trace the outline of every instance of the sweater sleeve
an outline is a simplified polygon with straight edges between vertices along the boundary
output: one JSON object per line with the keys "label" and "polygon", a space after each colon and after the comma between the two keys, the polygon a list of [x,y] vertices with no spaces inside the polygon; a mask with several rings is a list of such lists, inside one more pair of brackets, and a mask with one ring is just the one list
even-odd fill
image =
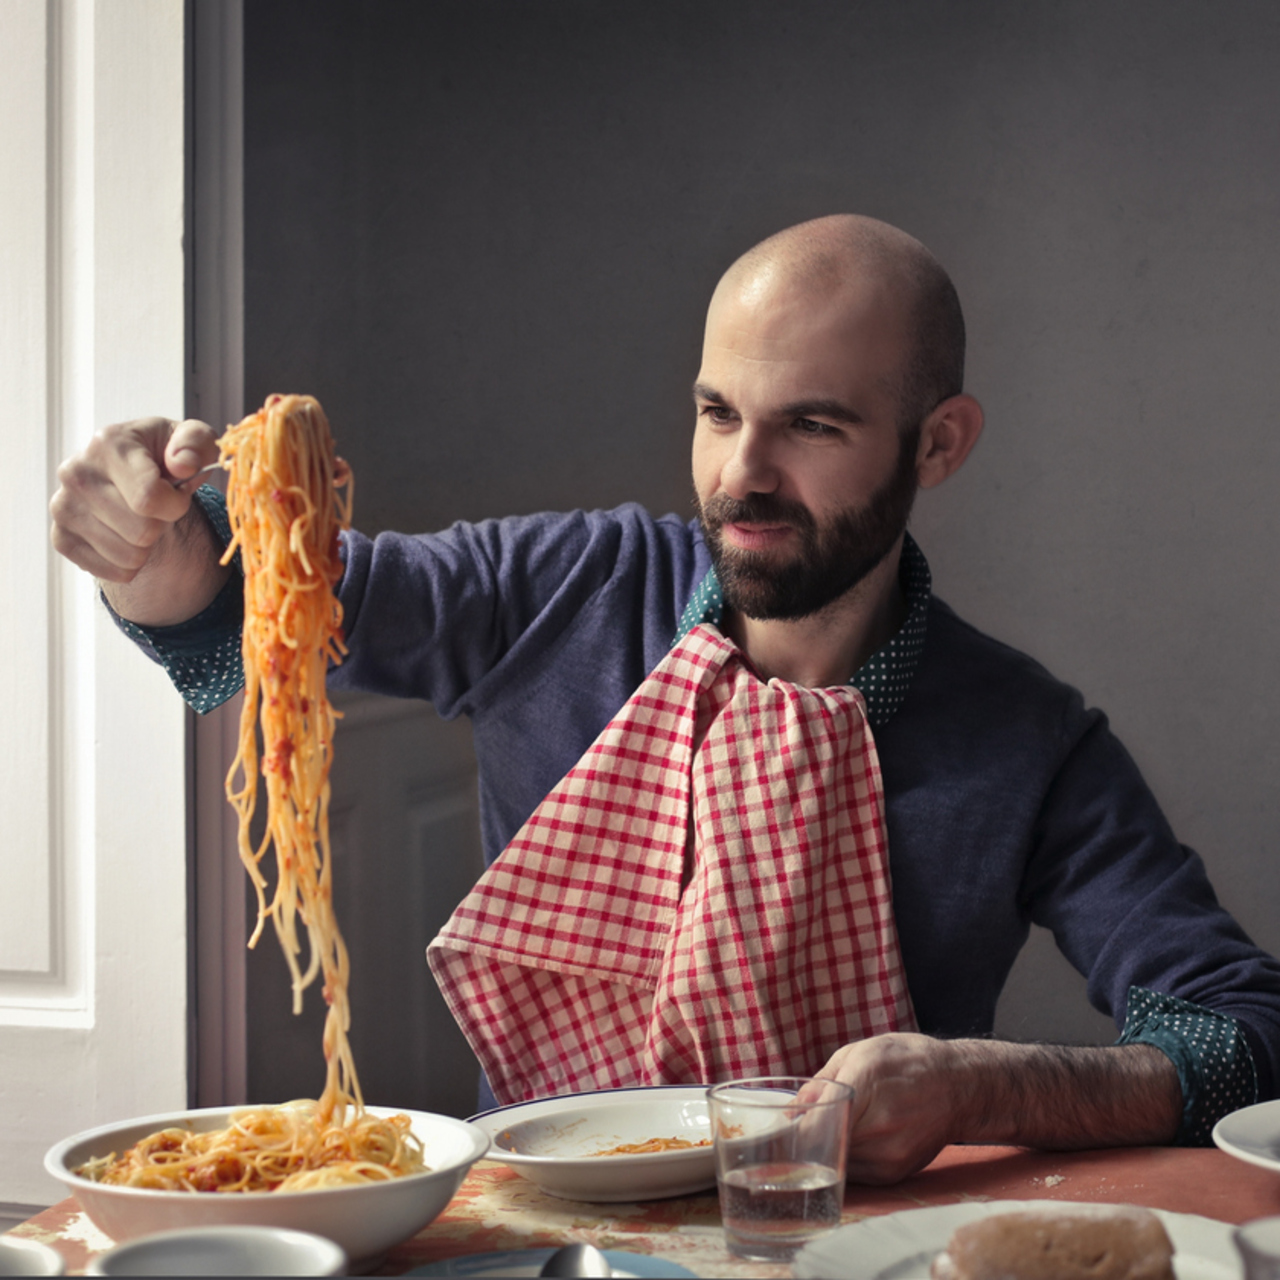
{"label": "sweater sleeve", "polygon": [[1090,1000],[1124,1022],[1120,1043],[1149,1043],[1165,1052],[1179,1072],[1185,1107],[1179,1142],[1206,1143],[1216,1120],[1239,1106],[1270,1095],[1280,1074],[1280,962],[1259,949],[1217,900],[1199,855],[1178,843],[1132,759],[1111,733],[1100,712],[1081,713],[1085,726],[1054,780],[1041,811],[1037,840],[1024,883],[1031,919],[1051,929],[1061,949],[1087,977]]}
{"label": "sweater sleeve", "polygon": [[[658,660],[699,567],[687,528],[671,516],[656,521],[640,507],[629,504],[611,511],[549,513],[457,524],[441,532],[421,535],[343,533],[344,573],[338,592],[349,655],[330,675],[332,686],[428,700],[446,717],[473,712],[498,696],[497,685],[528,683],[563,656],[566,641],[589,605],[607,614],[624,597],[643,600],[642,617],[653,620],[635,640],[645,650],[639,664]],[[117,625],[166,670],[189,705],[204,713],[243,687],[240,640],[243,617],[243,578],[236,573],[217,599],[197,617],[172,627],[142,627],[115,616]],[[231,540],[224,501],[219,491],[207,486],[197,493],[224,546]],[[598,651],[596,658],[613,668],[623,655]],[[623,665],[634,680],[635,655]]]}
{"label": "sweater sleeve", "polygon": [[[382,534],[372,540],[354,532],[346,537],[346,573],[339,591],[350,654],[330,678],[335,685],[430,701],[443,716],[476,715],[502,704],[510,715],[534,696],[549,672],[561,672],[583,683],[624,673],[630,689],[666,650],[696,567],[689,530],[672,516],[655,519],[634,503],[610,510],[539,514],[458,524],[432,535]],[[638,618],[634,632],[623,619]]]}

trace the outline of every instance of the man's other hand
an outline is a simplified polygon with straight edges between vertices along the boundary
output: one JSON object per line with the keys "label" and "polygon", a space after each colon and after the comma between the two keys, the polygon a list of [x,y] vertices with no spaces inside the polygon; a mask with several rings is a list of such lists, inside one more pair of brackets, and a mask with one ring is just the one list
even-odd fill
{"label": "man's other hand", "polygon": [[877,1185],[898,1182],[925,1167],[945,1145],[955,1140],[957,1109],[951,1092],[958,1082],[947,1070],[948,1042],[917,1034],[892,1032],[841,1047],[819,1074],[849,1083],[856,1091],[851,1109],[847,1175],[849,1181]]}
{"label": "man's other hand", "polygon": [[915,1033],[890,1033],[841,1047],[819,1073],[854,1086],[847,1174],[850,1181],[872,1184],[894,1183],[922,1169],[949,1143],[1009,1144],[1052,1150],[1170,1143],[1177,1133],[1184,1104],[1175,1067],[1159,1049],[1143,1044],[1103,1047],[1020,1044],[978,1039],[941,1040]]}

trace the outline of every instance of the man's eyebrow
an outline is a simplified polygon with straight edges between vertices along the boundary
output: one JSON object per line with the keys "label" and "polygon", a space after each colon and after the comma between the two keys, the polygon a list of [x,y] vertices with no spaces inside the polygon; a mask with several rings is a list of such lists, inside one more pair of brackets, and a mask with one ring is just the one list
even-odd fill
{"label": "man's eyebrow", "polygon": [[692,394],[695,399],[723,405],[727,405],[727,400],[724,395],[706,384],[695,382],[692,388]]}
{"label": "man's eyebrow", "polygon": [[835,399],[814,399],[795,402],[785,405],[779,410],[779,414],[788,418],[801,417],[824,418],[851,424],[862,424],[865,420],[863,416],[853,409]]}
{"label": "man's eyebrow", "polygon": [[[859,425],[865,422],[863,415],[837,400],[828,398],[818,398],[789,403],[780,407],[776,415],[790,419],[808,417],[824,418],[853,425]],[[723,394],[706,384],[697,381],[692,388],[693,397],[697,400],[728,407],[729,401]]]}

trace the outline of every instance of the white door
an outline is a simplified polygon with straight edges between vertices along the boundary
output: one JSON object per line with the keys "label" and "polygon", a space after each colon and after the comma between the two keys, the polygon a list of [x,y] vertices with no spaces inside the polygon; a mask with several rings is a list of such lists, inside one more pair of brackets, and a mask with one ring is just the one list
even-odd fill
{"label": "white door", "polygon": [[183,0],[1,0],[0,86],[0,571],[7,616],[0,640],[0,1071],[0,1202],[47,1205],[63,1193],[41,1170],[42,1152],[58,1137],[107,1120],[185,1105],[187,1097],[188,955],[186,850],[187,715],[163,675],[114,630],[88,577],[67,567],[49,550],[47,505],[57,461],[102,424],[147,412],[183,416],[186,362],[184,60]]}

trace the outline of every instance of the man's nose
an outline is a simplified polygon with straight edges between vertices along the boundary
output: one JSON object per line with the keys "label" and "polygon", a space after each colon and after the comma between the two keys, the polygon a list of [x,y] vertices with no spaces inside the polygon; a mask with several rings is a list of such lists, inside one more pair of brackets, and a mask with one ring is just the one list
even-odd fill
{"label": "man's nose", "polygon": [[772,493],[778,488],[780,479],[772,441],[767,434],[747,423],[735,434],[733,451],[721,472],[721,488],[736,500],[742,500],[754,493]]}

